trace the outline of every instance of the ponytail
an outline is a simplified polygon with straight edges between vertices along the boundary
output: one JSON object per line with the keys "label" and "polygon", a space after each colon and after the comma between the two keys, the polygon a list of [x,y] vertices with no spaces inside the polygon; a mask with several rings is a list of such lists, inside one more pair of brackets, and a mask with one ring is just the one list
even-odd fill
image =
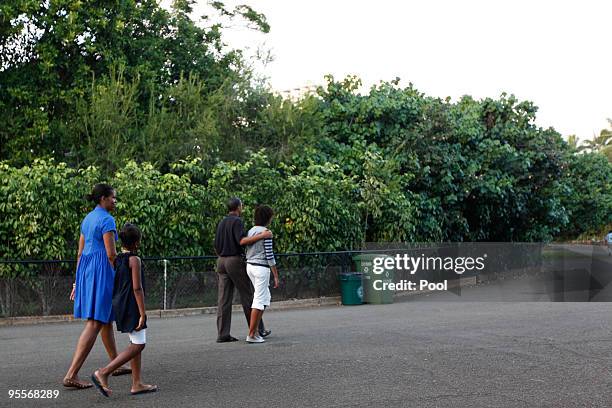
{"label": "ponytail", "polygon": [[100,183],[95,185],[91,193],[87,194],[85,197],[86,200],[94,203],[95,204],[99,204],[102,198],[112,195],[114,189],[109,185],[104,183]]}

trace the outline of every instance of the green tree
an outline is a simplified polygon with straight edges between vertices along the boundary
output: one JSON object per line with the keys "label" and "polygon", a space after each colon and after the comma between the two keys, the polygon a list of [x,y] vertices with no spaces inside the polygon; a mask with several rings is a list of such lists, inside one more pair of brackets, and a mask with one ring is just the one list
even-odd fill
{"label": "green tree", "polygon": [[[83,198],[99,175],[96,169],[89,168],[78,171],[70,168],[63,163],[57,164],[52,161],[36,160],[30,167],[14,168],[0,162],[0,259],[75,259],[78,240],[80,219],[88,210],[88,204]],[[27,284],[39,296],[42,314],[47,315],[53,311],[59,277],[68,273],[66,264],[43,264],[39,270],[21,265],[0,264],[0,303],[4,315],[12,315],[12,299],[17,295],[14,284],[16,277]]]}
{"label": "green tree", "polygon": [[[221,35],[223,27],[218,23],[202,29],[189,17],[193,0],[174,0],[171,12],[161,8],[156,0],[137,0],[98,2],[75,0],[51,0],[47,1],[21,0],[1,3],[0,8],[0,133],[0,159],[19,164],[30,162],[35,158],[47,155],[64,159],[64,155],[73,153],[73,146],[79,143],[68,130],[74,117],[78,100],[95,96],[96,88],[90,85],[93,78],[102,78],[110,73],[113,67],[123,64],[125,77],[130,84],[138,78],[138,108],[147,111],[151,97],[157,98],[164,89],[177,83],[183,75],[187,77],[193,74],[206,79],[204,93],[214,92],[227,82],[236,80],[241,77],[244,66],[239,51],[225,51]],[[222,3],[216,2],[212,5],[229,17],[242,18],[258,29],[269,31],[265,18],[245,5],[228,11]]]}
{"label": "green tree", "polygon": [[580,147],[579,146],[579,151],[599,152],[606,156],[611,163],[612,161],[612,119],[608,119],[610,129],[602,129],[599,135],[594,135],[592,139],[584,141]]}
{"label": "green tree", "polygon": [[569,210],[569,223],[563,230],[561,236],[565,238],[574,238],[583,233],[590,231],[598,231],[606,225],[612,224],[612,164],[600,153],[582,153],[573,155],[564,176],[565,188],[561,197],[563,206]]}
{"label": "green tree", "polygon": [[167,87],[159,97],[150,97],[148,110],[144,111],[140,106],[139,78],[130,81],[125,78],[123,65],[112,70],[108,77],[92,83],[91,97],[78,99],[77,113],[71,128],[75,139],[80,141],[73,146],[71,155],[78,166],[94,165],[100,168],[104,174],[111,175],[128,161],[150,162],[163,171],[168,172],[171,164],[187,157],[204,157],[217,156],[223,145],[220,126],[217,114],[222,108],[215,104],[225,90],[221,89],[206,96],[204,82],[193,74],[188,78],[181,76],[176,84]]}
{"label": "green tree", "polygon": [[252,224],[253,210],[257,204],[268,204],[276,211],[273,227],[278,252],[287,252],[330,251],[358,247],[362,241],[365,232],[360,221],[360,211],[355,195],[357,189],[355,183],[333,164],[318,165],[314,164],[304,169],[299,169],[284,164],[274,165],[262,151],[250,155],[249,159],[241,163],[235,162],[219,162],[213,169],[207,184],[207,192],[212,199],[211,212],[217,216],[210,215],[216,224],[219,220],[221,215],[225,213],[225,204],[230,197],[239,196],[245,204],[244,220],[247,227]]}
{"label": "green tree", "polygon": [[[567,221],[567,215],[559,200],[560,184],[558,180],[567,161],[567,146],[553,129],[542,130],[534,125],[536,108],[530,102],[518,102],[515,97],[503,94],[499,100],[487,99],[478,102],[467,96],[456,102],[426,97],[411,86],[401,89],[396,81],[372,87],[367,95],[355,93],[360,85],[358,78],[350,77],[337,83],[330,76],[327,86],[320,90],[321,102],[320,107],[324,125],[323,135],[317,142],[318,153],[311,156],[314,160],[336,162],[347,174],[359,178],[364,166],[353,153],[360,146],[381,146],[381,154],[385,162],[395,162],[398,167],[389,174],[404,177],[404,196],[416,210],[413,239],[429,241],[470,241],[550,240]],[[368,197],[368,206],[378,206]]]}

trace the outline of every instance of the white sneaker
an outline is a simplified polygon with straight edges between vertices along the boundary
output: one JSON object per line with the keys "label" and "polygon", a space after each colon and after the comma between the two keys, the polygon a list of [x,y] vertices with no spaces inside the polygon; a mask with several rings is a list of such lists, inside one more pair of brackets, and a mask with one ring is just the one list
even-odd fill
{"label": "white sneaker", "polygon": [[251,343],[262,343],[266,341],[262,338],[258,336],[252,337],[247,335],[246,340],[246,342]]}

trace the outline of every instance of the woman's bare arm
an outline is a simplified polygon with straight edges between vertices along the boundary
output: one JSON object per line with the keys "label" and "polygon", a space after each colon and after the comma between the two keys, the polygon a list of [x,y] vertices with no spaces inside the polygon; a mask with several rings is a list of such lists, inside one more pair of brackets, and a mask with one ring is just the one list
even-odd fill
{"label": "woman's bare arm", "polygon": [[83,234],[80,234],[78,249],[77,262],[77,269],[79,264],[81,256],[83,252],[85,243],[85,238]]}
{"label": "woman's bare arm", "polygon": [[[78,250],[77,261],[76,265],[78,271],[78,267],[85,243],[85,239],[83,234],[81,234],[79,240]],[[72,289],[70,296],[70,300],[74,300],[75,298],[75,294],[76,290],[75,289],[76,283],[74,283]]]}
{"label": "woman's bare arm", "polygon": [[115,242],[115,231],[110,231],[103,234],[104,243],[108,259],[110,263],[114,266],[114,264],[117,254]]}
{"label": "woman's bare arm", "polygon": [[273,288],[278,288],[279,284],[279,276],[278,271],[276,265],[272,266],[270,268],[273,274],[274,280]]}

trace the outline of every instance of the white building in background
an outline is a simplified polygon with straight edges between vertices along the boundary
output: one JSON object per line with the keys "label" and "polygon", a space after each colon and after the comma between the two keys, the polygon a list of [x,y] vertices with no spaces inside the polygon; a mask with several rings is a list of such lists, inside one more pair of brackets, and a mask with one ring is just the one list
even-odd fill
{"label": "white building in background", "polygon": [[313,83],[307,83],[306,85],[299,87],[283,90],[278,92],[283,98],[288,99],[295,101],[300,99],[310,94],[316,94],[317,87],[320,86]]}

